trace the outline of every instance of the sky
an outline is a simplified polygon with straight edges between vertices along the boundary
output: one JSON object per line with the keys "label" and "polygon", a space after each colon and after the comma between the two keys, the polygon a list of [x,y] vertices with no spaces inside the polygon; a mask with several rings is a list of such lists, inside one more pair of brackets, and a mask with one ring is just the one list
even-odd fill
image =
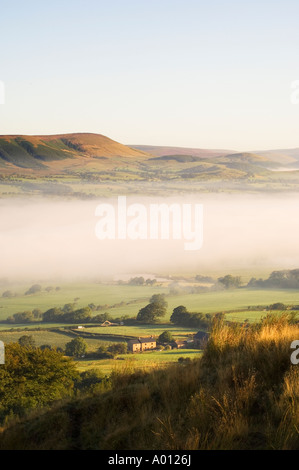
{"label": "sky", "polygon": [[299,0],[252,0],[248,2],[237,0],[95,0],[53,0],[49,2],[33,0],[0,0],[0,81],[5,85],[5,103],[0,105],[0,134],[49,134],[79,132],[99,133],[125,144],[159,145],[253,151],[266,149],[299,147],[299,105],[291,101],[292,83],[299,79]]}

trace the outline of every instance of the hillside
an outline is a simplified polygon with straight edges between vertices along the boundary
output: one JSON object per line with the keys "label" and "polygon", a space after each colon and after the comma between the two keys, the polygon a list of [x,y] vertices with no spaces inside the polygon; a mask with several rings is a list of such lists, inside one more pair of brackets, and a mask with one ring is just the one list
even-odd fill
{"label": "hillside", "polygon": [[279,149],[258,151],[254,152],[257,153],[262,156],[264,156],[270,160],[275,161],[273,162],[283,163],[287,165],[294,163],[299,162],[299,148],[294,148],[292,149]]}
{"label": "hillside", "polygon": [[134,372],[114,373],[106,390],[56,404],[50,409],[34,413],[21,421],[17,421],[5,426],[0,436],[0,450],[32,449],[36,450],[57,449],[80,450],[90,449],[127,450],[159,450],[163,449],[182,450],[241,450],[274,449],[299,450],[298,365],[292,365],[290,343],[298,338],[299,326],[286,315],[279,317],[269,316],[257,326],[224,325],[221,319],[215,325],[201,360],[183,361],[167,369],[148,372]]}
{"label": "hillside", "polygon": [[106,137],[100,134],[78,133],[76,134],[67,134],[44,136],[0,136],[0,162],[1,172],[7,174],[18,171],[27,174],[33,171],[38,174],[45,174],[54,172],[59,174],[72,169],[79,168],[88,168],[95,169],[107,166],[107,162],[112,160],[116,162],[120,159],[124,159],[130,161],[141,160],[148,157],[144,152],[130,148]]}
{"label": "hillside", "polygon": [[297,149],[265,152],[236,152],[224,150],[150,146],[144,145],[126,146],[103,135],[87,133],[34,136],[8,135],[0,137],[0,196],[9,197],[23,194],[48,196],[86,198],[126,193],[175,195],[179,192],[244,191],[274,191],[298,190],[299,178],[299,153]]}

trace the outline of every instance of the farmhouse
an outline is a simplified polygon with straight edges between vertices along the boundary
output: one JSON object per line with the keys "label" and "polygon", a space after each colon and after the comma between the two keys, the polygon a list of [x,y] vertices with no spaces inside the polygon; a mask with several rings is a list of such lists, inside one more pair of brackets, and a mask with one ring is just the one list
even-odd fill
{"label": "farmhouse", "polygon": [[206,344],[208,340],[209,336],[209,333],[202,331],[198,331],[195,335],[193,339],[194,341],[194,347],[199,348],[203,348]]}
{"label": "farmhouse", "polygon": [[156,339],[153,337],[146,337],[144,338],[137,338],[133,340],[129,340],[128,343],[128,349],[133,352],[139,352],[156,348]]}

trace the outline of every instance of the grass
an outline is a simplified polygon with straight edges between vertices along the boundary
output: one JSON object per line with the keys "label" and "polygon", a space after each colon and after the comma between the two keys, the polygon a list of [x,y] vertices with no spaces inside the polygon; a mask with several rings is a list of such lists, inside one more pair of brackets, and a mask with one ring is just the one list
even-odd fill
{"label": "grass", "polygon": [[267,310],[266,312],[264,308],[263,310],[250,310],[240,311],[228,313],[225,314],[225,319],[229,321],[236,322],[241,322],[247,321],[250,323],[254,323],[259,321],[264,317],[267,315]]}
{"label": "grass", "polygon": [[142,370],[146,371],[163,367],[165,367],[178,361],[180,357],[193,359],[201,357],[202,351],[199,350],[183,349],[178,350],[162,351],[148,351],[141,353],[121,355],[114,359],[90,360],[83,360],[77,361],[77,368],[80,372],[88,370],[97,369],[101,371],[105,375],[111,375],[111,373],[122,373],[125,371],[129,371],[133,372],[138,370]]}
{"label": "grass", "polygon": [[127,326],[127,325],[115,327],[90,327],[87,331],[91,333],[124,335],[137,337],[142,336],[159,336],[162,332],[166,330],[171,332],[174,337],[179,337],[183,339],[187,338],[189,334],[195,333],[199,330],[195,328],[179,327],[174,325],[165,323],[165,324],[146,325],[134,326]]}
{"label": "grass", "polygon": [[204,293],[200,294],[182,295],[168,298],[168,311],[171,311],[175,306],[184,305],[191,311],[198,311],[204,313],[223,312],[230,310],[244,309],[244,312],[250,306],[262,305],[266,306],[277,302],[281,302],[287,305],[291,305],[299,303],[299,294],[297,290],[293,289],[276,289],[278,290],[270,289],[266,290],[264,289],[258,290],[243,288],[245,289],[238,289]]}

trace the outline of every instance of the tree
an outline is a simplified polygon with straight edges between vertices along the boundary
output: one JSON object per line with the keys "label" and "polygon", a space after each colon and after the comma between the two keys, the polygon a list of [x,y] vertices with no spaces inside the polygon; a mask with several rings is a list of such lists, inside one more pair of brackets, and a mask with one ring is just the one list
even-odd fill
{"label": "tree", "polygon": [[140,285],[144,285],[145,281],[145,279],[141,276],[139,277],[137,277],[131,278],[128,284],[130,285],[134,285],[136,286]]}
{"label": "tree", "polygon": [[42,309],[36,308],[32,310],[32,312],[34,319],[37,319],[35,320],[41,319],[43,314],[41,310]]}
{"label": "tree", "polygon": [[179,306],[174,308],[173,312],[170,318],[171,322],[179,325],[197,328],[201,328],[206,329],[210,327],[212,322],[212,316],[209,314],[205,314],[198,312],[188,312],[185,306]]}
{"label": "tree", "polygon": [[219,282],[224,285],[225,289],[228,289],[240,287],[241,283],[241,278],[238,276],[226,275],[226,276],[219,278],[218,277],[218,282]]}
{"label": "tree", "polygon": [[93,317],[92,321],[98,323],[104,323],[106,321],[112,320],[111,315],[110,317],[109,313],[106,312],[102,314],[98,314]]}
{"label": "tree", "polygon": [[210,283],[214,283],[215,281],[212,277],[200,275],[196,275],[195,279],[197,282]]}
{"label": "tree", "polygon": [[156,279],[146,279],[145,284],[148,285],[152,285],[156,284],[157,280],[156,282]]}
{"label": "tree", "polygon": [[128,349],[127,343],[114,343],[108,347],[108,352],[111,352],[113,355],[126,354]]}
{"label": "tree", "polygon": [[63,315],[63,311],[59,308],[55,308],[57,307],[47,310],[43,315],[43,321],[46,322],[60,321]]}
{"label": "tree", "polygon": [[146,323],[151,323],[155,322],[158,317],[163,317],[166,313],[167,305],[168,305],[165,299],[165,294],[154,294],[150,299],[150,303],[138,311],[137,320]]}
{"label": "tree", "polygon": [[66,303],[62,309],[64,313],[70,313],[74,311],[76,304],[74,303],[68,303],[67,305]]}
{"label": "tree", "polygon": [[165,313],[166,313],[166,309],[168,305],[168,304],[165,298],[165,294],[154,294],[150,299],[150,303],[155,304],[161,308],[161,309],[165,309]]}
{"label": "tree", "polygon": [[34,316],[32,312],[30,311],[26,311],[24,312],[20,312],[13,314],[13,318],[15,323],[29,323],[34,321]]}
{"label": "tree", "polygon": [[9,290],[7,290],[3,292],[2,297],[5,298],[10,298],[14,296],[13,292]]}
{"label": "tree", "polygon": [[88,322],[92,317],[92,312],[90,307],[88,306],[83,308],[82,308],[75,311],[74,314],[73,320],[76,322],[76,321],[81,322]]}
{"label": "tree", "polygon": [[108,349],[107,347],[102,345],[103,346],[100,346],[95,354],[95,357],[98,359],[112,359],[114,358],[114,354],[112,352],[108,351]]}
{"label": "tree", "polygon": [[282,311],[287,309],[287,306],[284,304],[280,302],[276,302],[278,303],[275,303],[271,305],[270,305],[268,309],[271,310],[280,310]]}
{"label": "tree", "polygon": [[73,339],[73,340],[66,344],[65,348],[65,352],[67,356],[79,357],[83,357],[85,354],[87,349],[87,345],[83,338],[79,337],[78,337]]}
{"label": "tree", "polygon": [[140,309],[137,316],[137,320],[142,322],[145,323],[151,323],[155,322],[157,318],[162,316],[166,314],[165,313],[163,309],[162,311],[156,304],[151,303]]}
{"label": "tree", "polygon": [[32,335],[24,335],[19,338],[18,342],[20,346],[28,348],[35,348],[35,341]]}
{"label": "tree", "polygon": [[152,323],[155,319],[154,308],[152,304],[149,304],[144,307],[140,309],[137,315],[137,320],[142,322],[145,323]]}
{"label": "tree", "polygon": [[25,293],[25,295],[35,294],[36,293],[41,291],[41,286],[39,284],[35,284],[31,286]]}
{"label": "tree", "polygon": [[175,308],[174,309],[172,314],[170,318],[170,321],[173,323],[179,323],[185,318],[188,313],[187,309],[186,307],[181,305]]}
{"label": "tree", "polygon": [[158,338],[158,342],[163,344],[164,343],[171,343],[169,342],[173,341],[173,337],[170,331],[165,330],[163,333],[162,332]]}
{"label": "tree", "polygon": [[6,344],[5,353],[5,364],[0,366],[0,395],[1,399],[0,408],[0,423],[4,420],[5,416],[15,414],[21,416],[29,409],[45,406],[53,402],[73,395],[74,381],[79,375],[72,360],[63,356],[63,354],[47,349],[42,350],[38,348],[34,349],[28,349],[23,347],[17,343]]}

